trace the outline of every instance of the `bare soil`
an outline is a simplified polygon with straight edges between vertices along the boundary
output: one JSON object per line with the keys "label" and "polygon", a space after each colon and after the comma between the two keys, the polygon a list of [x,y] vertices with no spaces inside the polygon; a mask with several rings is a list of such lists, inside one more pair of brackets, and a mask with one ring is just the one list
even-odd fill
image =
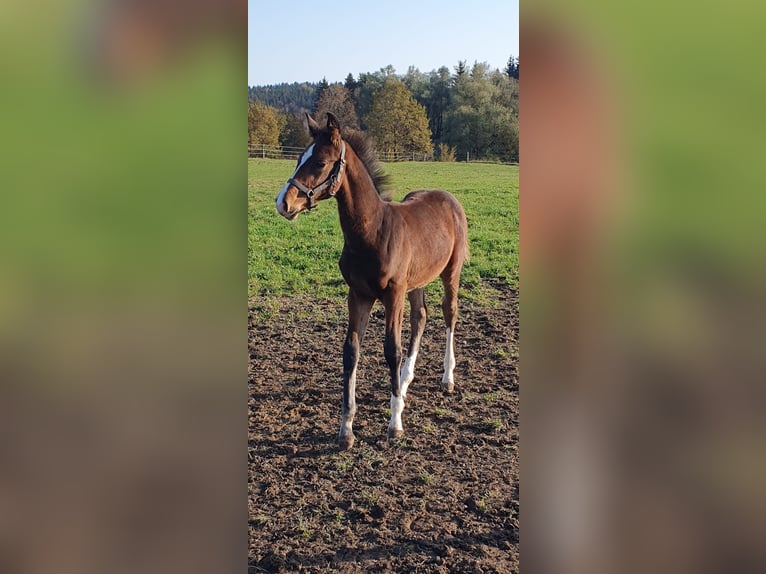
{"label": "bare soil", "polygon": [[[249,572],[425,572],[518,573],[519,515],[518,388],[518,298],[512,288],[496,283],[493,303],[461,301],[456,343],[455,394],[447,395],[440,391],[445,336],[439,301],[429,300],[429,318],[403,417],[405,437],[390,444],[387,440],[390,389],[383,352],[383,308],[377,303],[362,350],[357,385],[356,443],[350,452],[340,452],[337,446],[341,399],[342,344],[346,326],[344,299],[313,301],[305,296],[279,299],[281,308],[265,315],[257,300],[251,302],[249,329]],[[408,341],[407,320],[403,340]]]}

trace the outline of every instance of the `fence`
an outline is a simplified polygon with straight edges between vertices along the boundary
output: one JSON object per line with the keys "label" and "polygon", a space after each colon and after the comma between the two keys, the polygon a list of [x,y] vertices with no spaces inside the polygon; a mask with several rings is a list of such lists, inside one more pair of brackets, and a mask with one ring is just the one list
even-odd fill
{"label": "fence", "polygon": [[257,145],[248,147],[248,157],[253,158],[287,159],[297,160],[305,148],[292,147],[288,146],[275,146]]}
{"label": "fence", "polygon": [[[286,159],[297,160],[305,148],[285,146],[278,146],[256,145],[248,147],[248,157],[253,158]],[[432,155],[412,153],[392,152],[378,152],[379,161],[386,162],[415,161],[435,161]],[[465,160],[474,163],[505,163],[507,162],[476,160],[466,157]],[[513,162],[512,165],[517,165],[517,162]]]}
{"label": "fence", "polygon": [[[257,145],[248,147],[248,158],[293,159],[296,161],[305,148],[301,148],[286,146],[278,146]],[[384,162],[411,161],[432,161],[434,157],[424,154],[388,152],[378,152],[378,158]]]}

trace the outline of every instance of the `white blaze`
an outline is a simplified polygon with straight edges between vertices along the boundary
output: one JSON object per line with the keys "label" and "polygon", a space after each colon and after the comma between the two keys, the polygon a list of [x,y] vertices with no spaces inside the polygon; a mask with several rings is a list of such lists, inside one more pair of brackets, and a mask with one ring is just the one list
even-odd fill
{"label": "white blaze", "polygon": [[[284,199],[290,184],[287,182],[279,193],[276,199],[276,206],[277,210],[281,215],[286,216],[286,211],[283,210]],[[304,153],[298,166],[291,177],[294,177],[300,169],[311,157],[313,153],[314,145],[313,142]]]}

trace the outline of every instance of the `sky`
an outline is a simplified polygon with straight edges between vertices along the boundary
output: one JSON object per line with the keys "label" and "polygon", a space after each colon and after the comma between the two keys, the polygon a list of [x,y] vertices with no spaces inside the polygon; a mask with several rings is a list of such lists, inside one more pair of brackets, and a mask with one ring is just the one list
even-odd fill
{"label": "sky", "polygon": [[451,69],[462,59],[470,65],[475,61],[486,62],[493,68],[504,68],[510,55],[518,56],[518,0],[312,0],[248,0],[248,86],[310,81],[342,82],[350,72],[356,77],[362,72],[374,72],[391,64],[398,74],[404,74],[411,64],[422,72],[428,72],[444,65]]}

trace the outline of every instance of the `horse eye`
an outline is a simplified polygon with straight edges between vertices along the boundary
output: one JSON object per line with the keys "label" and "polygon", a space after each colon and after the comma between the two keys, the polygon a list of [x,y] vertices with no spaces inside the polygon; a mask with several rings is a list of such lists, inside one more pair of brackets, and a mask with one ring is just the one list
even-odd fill
{"label": "horse eye", "polygon": [[317,165],[321,168],[324,168],[327,164],[327,162],[323,161],[317,161]]}

